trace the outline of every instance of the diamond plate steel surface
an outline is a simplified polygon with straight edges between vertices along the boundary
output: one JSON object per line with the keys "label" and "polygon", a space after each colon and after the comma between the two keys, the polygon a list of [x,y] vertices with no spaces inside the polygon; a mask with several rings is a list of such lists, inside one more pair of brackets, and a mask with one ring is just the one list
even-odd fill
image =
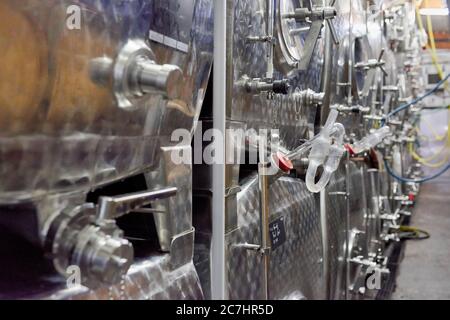
{"label": "diamond plate steel surface", "polygon": [[[348,177],[348,185],[347,187],[349,199],[349,203],[348,248],[347,259],[350,259],[356,256],[362,256],[367,259],[368,248],[367,237],[368,210],[365,179],[368,179],[365,164],[355,163],[349,160],[347,169]],[[362,266],[348,261],[347,281],[349,289],[354,287],[354,285],[361,275]]]}
{"label": "diamond plate steel surface", "polygon": [[129,272],[123,279],[121,283],[115,286],[100,288],[96,290],[90,290],[78,288],[62,290],[54,294],[38,297],[45,299],[93,300],[166,300],[170,299],[177,300],[186,300],[203,299],[203,295],[196,270],[192,262],[172,271],[170,264],[170,255],[156,256],[142,262],[133,265]]}
{"label": "diamond plate steel surface", "polygon": [[[286,231],[286,242],[271,253],[269,284],[270,299],[304,299],[325,299],[322,257],[322,244],[320,224],[320,216],[315,203],[314,196],[308,192],[304,183],[298,179],[288,178],[282,178],[272,185],[270,191],[270,203],[271,221],[284,216]],[[253,177],[243,186],[242,190],[238,195],[238,212],[239,228],[225,236],[228,244],[227,259],[228,291],[230,299],[262,299],[262,281],[263,277],[262,258],[257,252],[247,250],[239,246],[245,243],[259,244],[259,194],[257,178]]]}
{"label": "diamond plate steel surface", "polygon": [[346,265],[345,260],[346,256],[347,230],[346,224],[347,204],[345,195],[347,191],[346,186],[345,164],[342,164],[332,178],[326,190],[326,211],[327,221],[328,243],[328,257],[327,257],[329,272],[329,288],[328,299],[345,299],[346,273]]}
{"label": "diamond plate steel surface", "polygon": [[[232,3],[234,7],[232,20],[234,24],[229,28],[233,30],[233,48],[230,67],[232,68],[232,80],[234,84],[232,91],[230,119],[246,122],[248,129],[280,129],[281,143],[288,148],[293,148],[299,145],[299,140],[308,136],[309,130],[313,129],[316,109],[298,106],[292,94],[285,96],[277,95],[272,99],[267,99],[266,94],[257,95],[247,94],[240,84],[244,76],[251,78],[265,78],[267,67],[267,44],[260,41],[250,41],[248,37],[264,36],[266,28],[265,13],[265,1],[239,0]],[[312,59],[307,71],[303,72],[295,71],[289,79],[293,90],[297,88],[304,89],[309,88],[316,91],[320,91],[324,49],[323,40],[319,39]],[[281,71],[275,70],[274,79],[283,79]]]}
{"label": "diamond plate steel surface", "polygon": [[363,186],[363,176],[365,173],[363,167],[359,166],[352,162],[349,162],[348,164],[349,182],[348,191],[350,202],[349,200],[350,208],[350,223],[349,228],[352,229],[354,228],[364,232],[365,229],[365,219],[367,207],[365,189]]}

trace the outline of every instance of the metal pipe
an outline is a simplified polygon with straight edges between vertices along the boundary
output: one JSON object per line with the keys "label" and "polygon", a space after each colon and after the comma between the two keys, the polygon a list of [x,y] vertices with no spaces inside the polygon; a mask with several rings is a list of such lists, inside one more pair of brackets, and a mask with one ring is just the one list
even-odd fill
{"label": "metal pipe", "polygon": [[263,261],[263,266],[264,270],[263,275],[263,287],[264,299],[267,300],[270,298],[269,287],[270,254],[271,249],[269,229],[270,219],[269,200],[269,179],[268,170],[270,167],[270,163],[259,163],[259,175],[258,177],[259,181],[260,203],[260,223],[261,237],[260,241],[261,245],[261,250]]}
{"label": "metal pipe", "polygon": [[309,31],[310,29],[309,25],[308,27],[303,27],[290,30],[289,33],[291,36],[295,36],[296,35],[305,33]]}
{"label": "metal pipe", "polygon": [[345,231],[345,276],[345,290],[344,292],[345,300],[348,300],[349,296],[350,272],[350,260],[349,262],[351,251],[349,238],[350,234],[350,182],[349,153],[347,153],[347,158],[345,162],[346,189],[345,195],[346,207]]}
{"label": "metal pipe", "polygon": [[[354,58],[353,53],[354,55],[354,48],[352,51],[352,49],[355,45],[353,35],[352,31],[351,33],[350,31],[348,35],[349,39],[349,45],[350,53],[348,59],[349,70],[348,73],[348,83],[350,84],[350,88],[347,99],[347,103],[348,105],[352,105],[353,101],[353,72]],[[353,20],[354,19],[350,18],[349,25],[349,30],[353,30]],[[350,17],[353,17],[353,6],[350,6]]]}
{"label": "metal pipe", "polygon": [[367,200],[367,193],[369,192],[367,189],[366,181],[365,170],[363,166],[362,165],[359,169],[361,174],[362,198],[363,208],[364,224],[364,228],[366,236],[366,239],[365,243],[366,243],[363,254],[366,258],[368,255],[370,244],[371,233],[370,226],[369,214],[368,207],[369,209],[369,204]]}
{"label": "metal pipe", "polygon": [[269,40],[270,41],[267,41],[268,48],[267,49],[267,65],[268,63],[266,78],[269,79],[273,79],[274,66],[273,66],[274,44],[273,40],[274,34],[274,0],[267,0],[267,11],[266,18],[267,16],[266,27],[266,35]]}

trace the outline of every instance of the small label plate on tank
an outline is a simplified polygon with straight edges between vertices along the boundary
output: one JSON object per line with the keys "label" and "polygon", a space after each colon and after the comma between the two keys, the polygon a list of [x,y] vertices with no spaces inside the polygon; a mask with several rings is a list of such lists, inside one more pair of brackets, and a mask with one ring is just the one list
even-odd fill
{"label": "small label plate on tank", "polygon": [[284,217],[281,217],[277,219],[270,223],[269,228],[272,250],[276,249],[286,242],[286,234]]}
{"label": "small label plate on tank", "polygon": [[154,14],[150,22],[150,28],[148,35],[149,40],[153,41],[179,51],[187,53],[188,51],[194,14],[195,0],[155,0],[153,3],[153,10]]}

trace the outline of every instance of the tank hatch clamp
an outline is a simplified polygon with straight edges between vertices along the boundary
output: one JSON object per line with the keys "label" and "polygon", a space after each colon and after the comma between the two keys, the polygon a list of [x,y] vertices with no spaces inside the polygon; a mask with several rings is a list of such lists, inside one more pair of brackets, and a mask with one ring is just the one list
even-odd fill
{"label": "tank hatch clamp", "polygon": [[305,43],[303,58],[298,62],[298,69],[303,71],[307,69],[311,60],[317,41],[320,37],[324,22],[326,22],[331,34],[333,41],[337,46],[340,43],[338,35],[332,21],[337,15],[337,11],[334,5],[337,0],[332,0],[329,6],[319,7],[315,7],[310,10],[309,8],[298,8],[291,12],[286,14],[281,18],[289,19],[293,18],[300,22],[306,22],[311,24],[309,30]]}
{"label": "tank hatch clamp", "polygon": [[370,59],[366,62],[362,62],[355,64],[355,68],[364,71],[366,75],[366,79],[361,93],[363,97],[367,97],[371,90],[375,81],[376,76],[376,72],[378,69],[382,71],[383,75],[387,78],[388,74],[384,67],[386,63],[383,59],[385,53],[385,49],[382,49],[378,58],[379,59]]}

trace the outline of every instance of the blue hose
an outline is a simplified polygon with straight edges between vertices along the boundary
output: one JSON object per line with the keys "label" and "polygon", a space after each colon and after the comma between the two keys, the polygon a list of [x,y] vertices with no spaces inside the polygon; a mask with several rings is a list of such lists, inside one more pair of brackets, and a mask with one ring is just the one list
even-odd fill
{"label": "blue hose", "polygon": [[434,88],[423,95],[417,98],[410,102],[399,107],[391,112],[381,121],[382,125],[383,126],[384,126],[386,121],[392,116],[404,110],[421,101],[427,97],[431,95],[436,91],[450,78],[450,74],[449,74],[439,82],[437,84]]}
{"label": "blue hose", "polygon": [[385,159],[384,158],[384,163],[387,171],[389,175],[402,182],[407,183],[423,183],[437,178],[442,175],[448,170],[450,169],[450,163],[445,167],[438,172],[428,177],[417,179],[411,179],[402,177],[396,174],[389,165],[387,160]]}
{"label": "blue hose", "polygon": [[[437,178],[445,173],[450,169],[450,163],[445,167],[438,172],[428,177],[423,178],[419,179],[411,179],[402,177],[395,173],[389,165],[387,160],[384,158],[384,163],[387,171],[389,175],[402,182],[407,183],[423,183]],[[384,126],[387,119],[396,114],[408,108],[429,96],[439,89],[450,77],[450,74],[449,74],[439,82],[437,84],[433,89],[421,96],[406,104],[399,107],[388,114],[382,121],[382,125]]]}

